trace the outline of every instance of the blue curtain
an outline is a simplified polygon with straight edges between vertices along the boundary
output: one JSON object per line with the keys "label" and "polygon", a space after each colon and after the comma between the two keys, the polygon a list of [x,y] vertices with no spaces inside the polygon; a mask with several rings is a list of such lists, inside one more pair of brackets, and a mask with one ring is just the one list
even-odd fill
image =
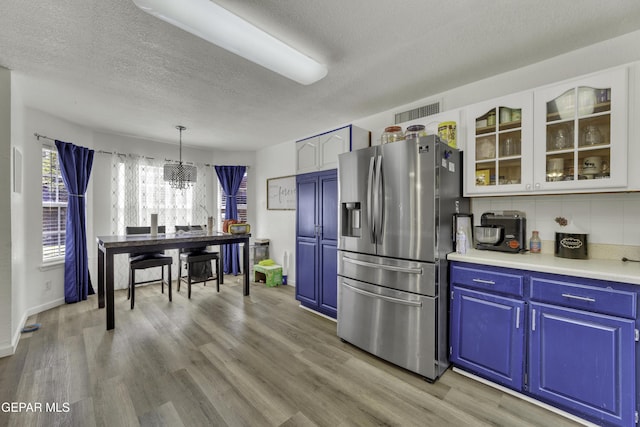
{"label": "blue curtain", "polygon": [[58,151],[59,161],[62,177],[69,194],[66,223],[65,260],[65,271],[64,275],[65,291],[65,303],[73,303],[87,299],[88,294],[94,293],[90,284],[86,236],[86,206],[85,195],[90,176],[93,161],[94,151],[87,148],[56,140],[55,143]]}
{"label": "blue curtain", "polygon": [[[246,166],[215,166],[216,173],[227,198],[226,202],[225,219],[238,219],[237,202],[236,197],[246,170]],[[235,275],[240,274],[239,248],[239,244],[232,244],[230,245],[224,245],[222,249],[224,261],[223,271],[227,274],[231,272]]]}

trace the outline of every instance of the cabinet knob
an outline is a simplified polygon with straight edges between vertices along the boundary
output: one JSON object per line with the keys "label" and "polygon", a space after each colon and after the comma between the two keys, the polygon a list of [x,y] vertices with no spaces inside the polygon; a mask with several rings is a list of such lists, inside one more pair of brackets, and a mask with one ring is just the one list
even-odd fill
{"label": "cabinet knob", "polygon": [[538,190],[541,188],[541,184],[540,183],[536,183],[535,185],[535,189]]}
{"label": "cabinet knob", "polygon": [[531,191],[532,187],[531,188],[531,184],[526,184],[525,188],[527,191]]}

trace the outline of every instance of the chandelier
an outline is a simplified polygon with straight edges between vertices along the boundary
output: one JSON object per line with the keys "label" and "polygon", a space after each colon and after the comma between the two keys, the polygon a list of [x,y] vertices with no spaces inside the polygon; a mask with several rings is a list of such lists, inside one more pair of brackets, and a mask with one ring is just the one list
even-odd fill
{"label": "chandelier", "polygon": [[179,145],[179,161],[168,163],[164,165],[164,181],[169,183],[172,188],[184,190],[191,187],[197,180],[197,168],[192,165],[185,165],[182,161],[182,131],[187,128],[179,124],[175,129],[178,129],[180,134]]}

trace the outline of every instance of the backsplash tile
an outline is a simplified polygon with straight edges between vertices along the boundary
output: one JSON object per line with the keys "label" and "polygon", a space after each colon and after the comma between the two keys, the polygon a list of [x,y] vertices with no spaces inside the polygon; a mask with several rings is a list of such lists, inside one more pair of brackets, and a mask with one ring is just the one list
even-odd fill
{"label": "backsplash tile", "polygon": [[577,231],[581,231],[585,233],[589,233],[591,229],[591,205],[590,200],[585,200],[583,196],[577,199],[571,197],[563,200],[562,203],[561,216],[567,219],[574,227],[578,229]]}
{"label": "backsplash tile", "polygon": [[595,258],[618,259],[622,256],[632,257],[640,253],[640,193],[602,193],[598,194],[583,194],[474,198],[470,201],[475,224],[479,224],[482,213],[494,210],[521,210],[527,214],[527,241],[533,230],[538,230],[543,243],[543,251],[553,253],[553,243],[559,227],[555,222],[555,217],[564,216],[589,235],[590,255]]}
{"label": "backsplash tile", "polygon": [[540,238],[543,240],[553,240],[555,237],[555,232],[557,225],[555,222],[555,218],[561,214],[561,199],[556,197],[548,198],[542,198],[536,197],[535,210],[534,209],[530,215],[530,211],[525,211],[527,215],[527,226],[528,231],[534,230],[528,223],[535,224],[536,228],[539,232]]}
{"label": "backsplash tile", "polygon": [[635,197],[624,200],[623,207],[624,229],[623,227],[624,239],[624,245],[640,245],[640,195],[633,193]]}

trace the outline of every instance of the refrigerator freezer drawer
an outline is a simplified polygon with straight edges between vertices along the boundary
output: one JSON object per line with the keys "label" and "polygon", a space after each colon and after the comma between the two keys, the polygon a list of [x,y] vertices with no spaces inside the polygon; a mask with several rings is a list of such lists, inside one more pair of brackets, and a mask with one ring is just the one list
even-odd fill
{"label": "refrigerator freezer drawer", "polygon": [[423,296],[392,290],[346,278],[340,276],[339,285],[338,322],[337,329],[339,337],[352,344],[383,359],[433,380],[437,379],[442,371],[436,362],[436,312],[437,298]]}
{"label": "refrigerator freezer drawer", "polygon": [[437,296],[437,264],[414,261],[408,261],[343,251],[339,251],[339,257],[338,274],[345,277],[403,291],[430,296]]}

